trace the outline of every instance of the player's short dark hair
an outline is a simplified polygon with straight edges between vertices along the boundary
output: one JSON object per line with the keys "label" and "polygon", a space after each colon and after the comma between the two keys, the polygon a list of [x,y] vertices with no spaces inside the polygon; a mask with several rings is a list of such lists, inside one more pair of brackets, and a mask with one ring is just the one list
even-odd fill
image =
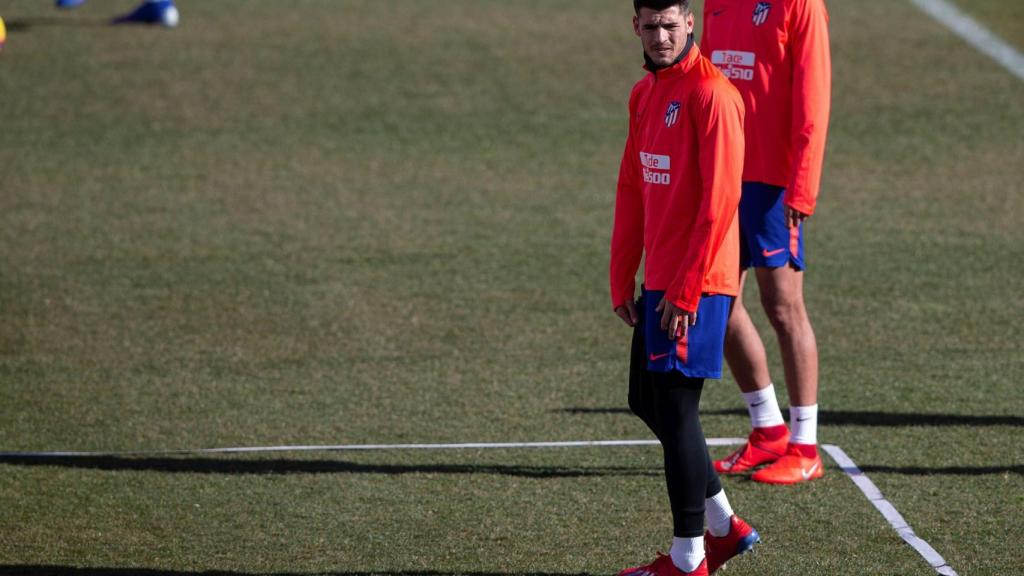
{"label": "player's short dark hair", "polygon": [[640,8],[648,8],[656,11],[660,11],[678,5],[682,13],[686,14],[690,12],[690,0],[633,0],[635,13],[639,14]]}

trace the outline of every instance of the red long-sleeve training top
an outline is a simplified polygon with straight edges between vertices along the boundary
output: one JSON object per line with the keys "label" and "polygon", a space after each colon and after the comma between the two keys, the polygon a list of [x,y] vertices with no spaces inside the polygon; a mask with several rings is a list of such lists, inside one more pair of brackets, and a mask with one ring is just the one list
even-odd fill
{"label": "red long-sleeve training top", "polygon": [[613,310],[635,296],[635,275],[643,256],[644,262],[644,283],[649,290],[665,290],[667,299],[686,311],[696,311],[702,293],[737,295],[739,238],[737,212],[740,196],[744,149],[742,97],[721,72],[694,45],[679,63],[646,75],[633,88],[629,102],[629,132],[620,167],[616,198],[609,273]]}
{"label": "red long-sleeve training top", "polygon": [[814,212],[820,184],[830,110],[831,68],[827,11],[823,0],[705,0],[702,46],[709,57],[738,88],[743,97],[746,111],[746,151],[743,181],[760,182],[786,188],[785,204],[809,216]]}

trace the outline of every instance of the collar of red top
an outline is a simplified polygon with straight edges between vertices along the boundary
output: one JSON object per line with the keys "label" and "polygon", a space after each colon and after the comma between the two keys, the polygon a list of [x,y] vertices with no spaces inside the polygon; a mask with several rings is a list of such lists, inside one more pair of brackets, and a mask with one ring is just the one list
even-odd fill
{"label": "collar of red top", "polygon": [[645,52],[644,57],[645,63],[644,68],[660,79],[674,77],[684,74],[691,68],[699,53],[699,49],[695,49],[695,43],[693,34],[690,34],[683,49],[673,63],[666,66],[657,66]]}

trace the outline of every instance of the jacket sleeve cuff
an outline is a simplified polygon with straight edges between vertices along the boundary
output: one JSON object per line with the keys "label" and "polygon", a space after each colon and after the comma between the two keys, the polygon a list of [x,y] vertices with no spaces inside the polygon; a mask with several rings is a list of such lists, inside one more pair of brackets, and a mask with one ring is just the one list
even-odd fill
{"label": "jacket sleeve cuff", "polygon": [[629,301],[632,301],[635,296],[635,282],[628,287],[620,291],[614,291],[611,298],[612,304],[612,311],[624,305]]}
{"label": "jacket sleeve cuff", "polygon": [[673,304],[677,307],[690,313],[696,312],[698,308],[700,300],[699,292],[698,295],[691,297],[687,297],[683,294],[680,294],[672,300]]}
{"label": "jacket sleeve cuff", "polygon": [[784,199],[784,204],[797,211],[808,216],[813,214],[815,207],[815,202],[811,201],[809,202],[805,200],[797,198],[793,195],[787,193]]}

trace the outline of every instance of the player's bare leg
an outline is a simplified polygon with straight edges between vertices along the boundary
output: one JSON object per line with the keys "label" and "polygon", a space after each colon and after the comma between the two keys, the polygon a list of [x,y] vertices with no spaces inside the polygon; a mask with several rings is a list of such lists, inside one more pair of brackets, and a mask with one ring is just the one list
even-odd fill
{"label": "player's bare leg", "polygon": [[804,304],[803,291],[803,272],[787,266],[776,268],[757,268],[756,273],[763,307],[776,333],[779,343],[790,406],[809,406],[817,403],[818,374],[818,354],[815,336]]}
{"label": "player's bare leg", "polygon": [[789,439],[789,432],[784,423],[770,378],[765,347],[744,305],[742,294],[747,274],[745,269],[741,274],[740,294],[735,300],[728,320],[724,354],[733,375],[743,393],[750,417],[752,428],[747,443],[725,458],[714,462],[715,469],[721,474],[733,474],[746,472],[759,465],[774,462],[784,455]]}
{"label": "player's bare leg", "polygon": [[823,473],[821,460],[816,449],[818,368],[818,356],[815,336],[804,304],[803,293],[803,272],[784,265],[778,268],[757,268],[756,273],[761,295],[761,302],[778,338],[790,403],[791,438],[785,455],[772,465],[754,474],[753,480],[771,483],[794,483],[820,477]]}
{"label": "player's bare leg", "polygon": [[735,299],[727,324],[727,333],[724,346],[724,354],[733,376],[741,390],[746,393],[759,391],[771,385],[766,353],[764,345],[744,305],[743,291],[748,271],[743,269],[740,276],[740,285],[739,294]]}

